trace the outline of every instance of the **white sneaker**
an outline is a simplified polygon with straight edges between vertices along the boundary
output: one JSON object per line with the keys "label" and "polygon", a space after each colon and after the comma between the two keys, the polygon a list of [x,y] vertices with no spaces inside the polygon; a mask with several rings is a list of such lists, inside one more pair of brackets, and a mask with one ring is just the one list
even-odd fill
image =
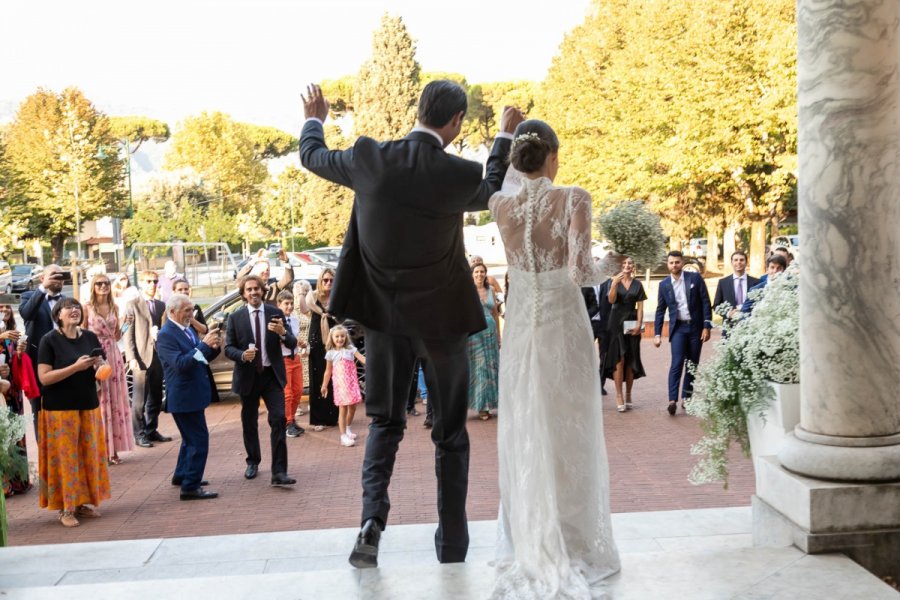
{"label": "white sneaker", "polygon": [[346,434],[350,439],[355,440],[357,439],[357,434],[356,434],[351,431],[350,427],[346,427]]}
{"label": "white sneaker", "polygon": [[345,447],[351,447],[355,446],[355,441],[351,438],[345,434],[344,433],[341,437],[341,445]]}

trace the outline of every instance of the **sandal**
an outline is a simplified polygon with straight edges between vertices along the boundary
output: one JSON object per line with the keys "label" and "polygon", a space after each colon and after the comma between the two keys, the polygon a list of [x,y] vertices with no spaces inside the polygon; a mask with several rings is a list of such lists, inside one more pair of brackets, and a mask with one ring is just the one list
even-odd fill
{"label": "sandal", "polygon": [[87,504],[83,504],[76,508],[75,515],[86,518],[99,518],[101,515],[97,508]]}
{"label": "sandal", "polygon": [[626,408],[626,409],[630,410],[633,406],[630,392],[625,394],[624,404]]}
{"label": "sandal", "polygon": [[119,465],[123,462],[121,458],[117,456],[115,456],[108,459],[108,464],[111,465]]}
{"label": "sandal", "polygon": [[621,413],[626,411],[627,407],[621,395],[617,395],[616,398],[617,411]]}
{"label": "sandal", "polygon": [[76,527],[80,525],[79,521],[76,519],[72,512],[61,510],[59,513],[58,518],[59,522],[65,527],[69,528]]}

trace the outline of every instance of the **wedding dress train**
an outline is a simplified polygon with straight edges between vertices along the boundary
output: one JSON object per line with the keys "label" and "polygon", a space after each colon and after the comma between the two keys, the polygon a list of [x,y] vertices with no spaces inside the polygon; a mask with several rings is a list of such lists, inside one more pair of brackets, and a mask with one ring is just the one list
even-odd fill
{"label": "wedding dress train", "polygon": [[504,241],[509,265],[509,289],[500,362],[498,441],[501,507],[499,512],[496,560],[497,577],[491,599],[544,600],[551,598],[579,600],[604,596],[601,581],[621,568],[610,522],[608,461],[604,439],[598,359],[580,287],[600,282],[604,277],[595,266],[590,253],[590,196],[582,189],[553,186],[549,179],[521,180],[520,190],[498,192],[489,203]]}

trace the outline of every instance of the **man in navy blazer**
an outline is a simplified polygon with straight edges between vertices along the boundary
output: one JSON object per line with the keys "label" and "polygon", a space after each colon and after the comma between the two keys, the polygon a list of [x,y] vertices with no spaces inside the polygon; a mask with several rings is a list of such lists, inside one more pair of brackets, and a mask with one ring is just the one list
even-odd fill
{"label": "man in navy blazer", "polygon": [[258,275],[249,275],[240,280],[239,290],[246,304],[231,314],[227,322],[225,355],[234,362],[232,391],[240,396],[243,439],[247,455],[244,477],[251,480],[256,477],[261,459],[258,425],[259,398],[263,398],[267,409],[272,453],[271,484],[276,487],[295,484],[296,480],[287,475],[288,462],[286,440],[284,387],[287,383],[281,345],[293,350],[297,345],[296,337],[284,327],[284,313],[279,309],[263,302],[267,283]]}
{"label": "man in navy blazer", "polygon": [[194,305],[187,295],[173,294],[168,299],[166,305],[167,320],[159,332],[156,341],[156,352],[162,365],[166,384],[166,410],[171,413],[182,438],[181,444],[172,483],[181,486],[180,500],[211,499],[217,497],[217,493],[203,489],[203,474],[207,461],[209,446],[209,435],[204,412],[210,403],[214,384],[206,367],[211,360],[219,354],[220,339],[218,332],[208,332],[201,341],[190,325],[193,314]]}
{"label": "man in navy blazer", "polygon": [[654,328],[654,346],[660,347],[662,328],[665,312],[669,311],[669,338],[671,345],[672,361],[669,373],[668,411],[671,416],[675,416],[681,386],[682,407],[692,394],[693,375],[684,367],[687,361],[698,365],[703,341],[709,341],[712,315],[708,290],[702,277],[696,273],[683,271],[683,254],[678,251],[670,251],[667,258],[667,266],[671,276],[660,282]]}
{"label": "man in navy blazer", "polygon": [[[54,329],[55,325],[51,317],[51,311],[56,302],[64,297],[61,293],[63,286],[64,273],[60,266],[55,264],[51,264],[44,267],[41,284],[36,290],[24,292],[20,299],[19,313],[24,322],[25,332],[28,337],[25,351],[31,360],[38,385],[42,387],[37,374],[39,345],[43,336]],[[41,408],[41,398],[30,399],[31,404],[35,431],[35,439],[38,438],[38,421]]]}

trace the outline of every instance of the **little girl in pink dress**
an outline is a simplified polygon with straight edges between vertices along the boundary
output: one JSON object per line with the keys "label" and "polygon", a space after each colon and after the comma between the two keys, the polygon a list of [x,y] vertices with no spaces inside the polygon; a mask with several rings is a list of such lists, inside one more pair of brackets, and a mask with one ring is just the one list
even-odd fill
{"label": "little girl in pink dress", "polygon": [[329,381],[333,380],[334,402],[339,410],[338,424],[341,434],[341,446],[350,447],[355,445],[356,434],[352,433],[351,426],[356,410],[356,406],[362,399],[356,368],[355,359],[365,365],[365,357],[350,343],[349,333],[345,327],[338,325],[331,328],[326,345],[326,368],[323,379],[322,388],[322,396],[327,395]]}

